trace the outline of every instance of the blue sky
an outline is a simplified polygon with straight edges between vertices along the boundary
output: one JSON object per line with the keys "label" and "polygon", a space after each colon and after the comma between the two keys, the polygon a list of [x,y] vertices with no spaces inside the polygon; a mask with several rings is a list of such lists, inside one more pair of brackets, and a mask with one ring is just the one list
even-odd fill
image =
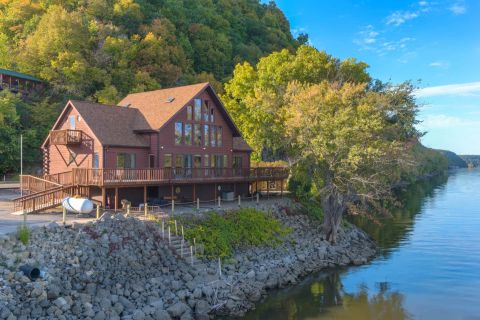
{"label": "blue sky", "polygon": [[340,58],[354,57],[369,64],[372,76],[381,80],[397,83],[410,80],[420,87],[417,93],[418,102],[422,105],[419,117],[423,122],[419,127],[428,133],[421,139],[426,146],[451,150],[460,154],[480,154],[480,0],[395,1],[391,0],[334,0],[277,0],[276,2],[289,19],[293,34],[303,32],[308,33],[312,45],[333,55]]}

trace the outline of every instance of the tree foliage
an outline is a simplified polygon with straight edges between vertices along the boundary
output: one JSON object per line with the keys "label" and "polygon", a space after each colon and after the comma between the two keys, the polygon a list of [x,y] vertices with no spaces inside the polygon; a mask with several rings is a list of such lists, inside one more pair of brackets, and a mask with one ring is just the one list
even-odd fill
{"label": "tree foliage", "polygon": [[226,106],[244,135],[245,139],[253,148],[255,157],[260,160],[262,151],[268,151],[275,157],[284,155],[285,147],[285,103],[284,99],[288,84],[293,81],[305,84],[314,84],[324,81],[335,82],[340,85],[345,82],[358,83],[370,82],[370,76],[366,71],[368,64],[351,59],[342,61],[324,52],[303,44],[293,53],[288,50],[281,50],[261,59],[254,68],[248,61],[235,67],[233,78],[225,86],[225,93],[222,98]]}

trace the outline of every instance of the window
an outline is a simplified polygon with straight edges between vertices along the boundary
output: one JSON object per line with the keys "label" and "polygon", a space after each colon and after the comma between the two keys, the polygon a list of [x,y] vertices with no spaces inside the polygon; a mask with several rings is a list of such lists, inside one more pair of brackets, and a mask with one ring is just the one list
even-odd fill
{"label": "window", "polygon": [[176,122],[175,125],[175,143],[176,145],[180,145],[182,143],[182,139],[183,123],[181,122]]}
{"label": "window", "polygon": [[149,157],[149,168],[154,168],[155,166],[155,156],[152,154],[150,154]]}
{"label": "window", "polygon": [[193,167],[198,169],[201,168],[202,162],[202,156],[200,155],[194,155],[193,158]]}
{"label": "window", "polygon": [[187,106],[187,120],[192,120],[192,106],[188,105],[190,106]]}
{"label": "window", "polygon": [[200,121],[201,119],[201,108],[202,106],[201,99],[194,99],[194,117],[195,121]]}
{"label": "window", "polygon": [[183,155],[181,155],[177,154],[176,157],[175,162],[175,166],[178,168],[183,168]]}
{"label": "window", "polygon": [[76,128],[76,120],[74,115],[73,115],[69,117],[70,127],[71,130],[75,130]]}
{"label": "window", "polygon": [[213,124],[214,120],[214,110],[213,107],[210,111],[210,122],[212,122]]}
{"label": "window", "polygon": [[208,168],[210,164],[209,161],[209,155],[204,155],[204,167],[206,168],[205,171],[205,175],[208,176],[209,174],[209,170]]}
{"label": "window", "polygon": [[218,147],[222,147],[222,127],[218,127],[217,130],[217,145]]}
{"label": "window", "polygon": [[228,162],[228,155],[223,155],[223,166],[224,168],[228,168],[229,167]]}
{"label": "window", "polygon": [[172,154],[165,154],[164,157],[164,167],[169,168],[173,167],[172,166]]}
{"label": "window", "polygon": [[232,167],[235,175],[241,175],[242,171],[243,163],[243,157],[241,156],[234,156],[233,159]]}
{"label": "window", "polygon": [[209,112],[208,101],[204,100],[203,113],[203,120],[206,122],[210,121],[209,120]]}
{"label": "window", "polygon": [[194,145],[197,146],[201,146],[202,144],[202,138],[201,125],[197,124],[195,124],[194,127]]}
{"label": "window", "polygon": [[191,177],[192,171],[192,155],[190,154],[185,154],[184,157],[184,176],[189,177]]}
{"label": "window", "polygon": [[215,126],[211,126],[211,146],[214,147],[216,146],[216,128]]}
{"label": "window", "polygon": [[185,123],[185,144],[187,145],[191,145],[192,143],[192,125],[187,123],[186,125]]}
{"label": "window", "polygon": [[99,167],[99,155],[98,153],[94,153],[93,158],[93,167],[94,169],[98,169]]}
{"label": "window", "polygon": [[132,169],[136,167],[136,154],[130,153],[118,153],[117,156],[117,168],[124,169]]}
{"label": "window", "polygon": [[204,125],[204,146],[208,146],[209,144],[209,125]]}

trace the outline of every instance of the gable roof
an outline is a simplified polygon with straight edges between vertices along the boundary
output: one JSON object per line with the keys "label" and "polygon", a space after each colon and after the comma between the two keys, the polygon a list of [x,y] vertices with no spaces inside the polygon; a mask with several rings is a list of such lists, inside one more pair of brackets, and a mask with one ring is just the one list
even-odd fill
{"label": "gable roof", "polygon": [[27,80],[39,82],[41,82],[43,81],[39,79],[30,75],[18,72],[11,70],[4,69],[0,68],[0,74],[8,75],[9,76]]}
{"label": "gable roof", "polygon": [[[83,101],[70,100],[55,124],[53,130],[57,128],[60,120],[71,106],[76,109],[82,118],[102,145],[107,146],[144,147],[149,147],[149,142],[143,137],[134,131],[150,131],[151,129],[143,116],[138,109],[115,106]],[[47,139],[43,145],[49,140]]]}
{"label": "gable roof", "polygon": [[133,108],[139,109],[152,129],[158,130],[171,120],[175,115],[192,100],[206,89],[210,93],[216,104],[220,106],[219,110],[223,115],[231,128],[234,136],[240,136],[240,132],[229,115],[227,111],[214,91],[208,82],[197,84],[139,93],[130,94],[118,103],[119,107],[129,105]]}
{"label": "gable roof", "polygon": [[244,137],[233,137],[233,148],[231,148],[235,151],[249,151],[249,152],[253,151],[246,141],[242,138]]}

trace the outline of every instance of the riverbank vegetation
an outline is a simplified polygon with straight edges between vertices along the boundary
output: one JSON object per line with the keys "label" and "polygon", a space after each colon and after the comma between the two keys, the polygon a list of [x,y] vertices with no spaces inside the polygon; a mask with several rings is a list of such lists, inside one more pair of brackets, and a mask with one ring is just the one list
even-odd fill
{"label": "riverbank vegetation", "polygon": [[182,223],[186,226],[185,233],[186,239],[193,243],[193,239],[202,245],[204,251],[204,255],[208,258],[227,258],[231,256],[236,248],[248,246],[274,246],[283,242],[283,237],[291,232],[290,228],[285,227],[269,213],[250,208],[241,208],[243,209],[233,210],[225,214],[221,214],[213,212],[207,215],[207,217],[199,219],[182,219]]}

